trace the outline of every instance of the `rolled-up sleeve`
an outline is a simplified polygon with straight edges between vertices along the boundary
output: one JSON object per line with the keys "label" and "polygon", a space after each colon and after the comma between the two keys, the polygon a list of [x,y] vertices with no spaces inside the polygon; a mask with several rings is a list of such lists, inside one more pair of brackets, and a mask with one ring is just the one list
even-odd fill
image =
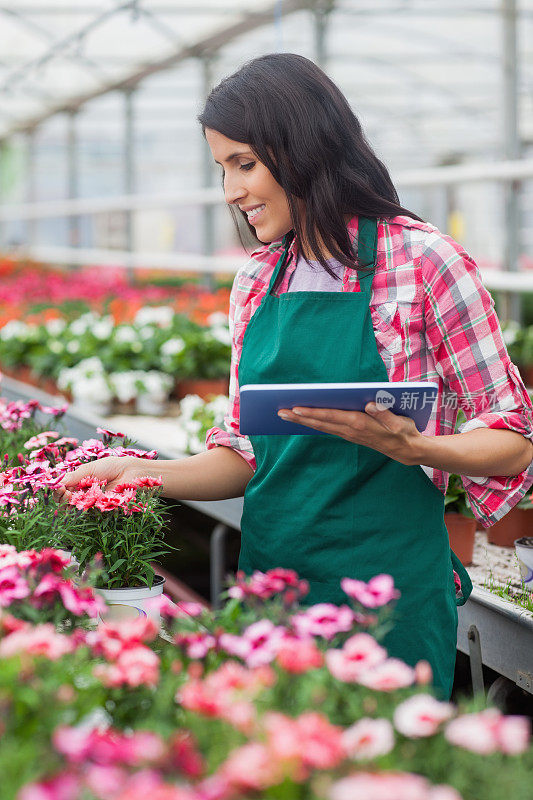
{"label": "rolled-up sleeve", "polygon": [[250,439],[239,432],[240,410],[240,405],[238,375],[238,367],[242,348],[243,326],[239,326],[239,330],[236,329],[235,320],[235,312],[238,299],[238,288],[239,274],[235,279],[230,297],[229,323],[232,342],[232,349],[230,370],[229,397],[228,409],[224,419],[224,428],[214,427],[207,431],[206,438],[206,446],[208,450],[218,446],[224,446],[232,448],[248,462],[254,471],[257,467],[252,446]]}
{"label": "rolled-up sleeve", "polygon": [[[491,295],[483,285],[477,265],[450,237],[435,234],[428,238],[421,257],[425,304],[426,340],[435,362],[435,369],[443,379],[447,392],[456,397],[457,407],[463,410],[467,420],[458,428],[461,433],[481,427],[513,430],[533,440],[533,406],[516,366],[511,362],[506,349]],[[514,477],[461,477],[474,514],[486,528],[502,517],[522,498],[533,483],[533,462],[525,471]]]}

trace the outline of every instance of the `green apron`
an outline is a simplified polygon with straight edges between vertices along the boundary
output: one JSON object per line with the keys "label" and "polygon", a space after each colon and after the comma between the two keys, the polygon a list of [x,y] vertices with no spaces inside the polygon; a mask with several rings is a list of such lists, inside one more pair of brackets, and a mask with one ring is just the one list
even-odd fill
{"label": "green apron", "polygon": [[[419,466],[406,466],[370,448],[330,435],[250,436],[258,467],[245,490],[239,568],[249,575],[254,569],[264,571],[278,566],[295,570],[310,583],[309,603],[344,603],[348,601],[339,584],[344,576],[367,581],[378,573],[391,573],[401,594],[395,610],[396,625],[383,642],[390,653],[412,665],[425,658],[433,667],[434,683],[444,697],[449,697],[453,680],[456,650],[457,611],[452,563],[460,575],[465,599],[471,585],[467,573],[451,551],[444,521],[444,496]],[[239,383],[388,382],[387,371],[377,349],[369,305],[374,270],[359,276],[360,291],[272,293],[286,260],[290,243],[287,235],[283,254],[274,270],[267,293],[245,330],[239,369]],[[377,220],[359,217],[358,256],[360,265],[376,265]]]}

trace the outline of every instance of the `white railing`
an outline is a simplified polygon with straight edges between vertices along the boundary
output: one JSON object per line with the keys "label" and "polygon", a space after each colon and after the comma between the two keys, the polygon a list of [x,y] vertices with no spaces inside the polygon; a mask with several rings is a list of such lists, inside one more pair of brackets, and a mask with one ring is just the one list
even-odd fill
{"label": "white railing", "polygon": [[[203,206],[224,204],[224,199],[220,186],[202,189],[144,195],[119,195],[112,197],[88,198],[22,204],[0,205],[0,223],[51,218],[66,218],[84,215],[95,215],[118,211],[133,212],[151,209],[196,205]],[[64,264],[89,264],[107,266],[113,265],[131,268],[154,268],[167,270],[235,273],[247,256],[231,257],[211,256],[189,253],[134,251],[87,248],[42,246],[17,247],[17,254],[41,261]],[[438,187],[485,181],[517,182],[533,178],[533,159],[458,165],[400,172],[392,177],[398,189]],[[491,270],[482,270],[485,283],[489,289],[513,292],[533,292],[533,273]]]}

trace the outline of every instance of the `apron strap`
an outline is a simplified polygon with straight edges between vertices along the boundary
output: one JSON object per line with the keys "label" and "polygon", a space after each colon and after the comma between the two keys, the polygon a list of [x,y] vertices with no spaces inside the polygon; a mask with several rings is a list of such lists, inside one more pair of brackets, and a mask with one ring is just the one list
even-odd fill
{"label": "apron strap", "polygon": [[358,250],[357,254],[359,267],[366,268],[364,272],[358,273],[358,278],[361,292],[366,293],[369,297],[371,293],[372,283],[377,257],[377,219],[360,216],[358,223]]}
{"label": "apron strap", "polygon": [[[370,295],[374,272],[372,268],[376,266],[377,250],[377,219],[360,216],[358,222],[358,246],[357,255],[359,266],[367,268],[364,274],[358,275],[361,292]],[[285,265],[289,251],[294,235],[292,231],[284,235],[282,242],[283,251],[274,269],[269,285],[267,294],[271,294],[281,270]]]}
{"label": "apron strap", "polygon": [[267,296],[271,294],[273,290],[280,271],[284,266],[288,257],[289,249],[294,237],[293,231],[291,231],[283,236],[282,242],[283,252],[278,261],[274,269],[267,292]]}

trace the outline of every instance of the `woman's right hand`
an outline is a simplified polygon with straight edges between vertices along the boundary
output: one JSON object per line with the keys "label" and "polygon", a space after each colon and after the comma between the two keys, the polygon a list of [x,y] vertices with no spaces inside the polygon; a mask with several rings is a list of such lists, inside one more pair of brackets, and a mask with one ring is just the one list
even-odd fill
{"label": "woman's right hand", "polygon": [[107,481],[105,489],[112,489],[118,484],[130,482],[135,479],[149,474],[149,462],[145,459],[127,456],[121,457],[113,456],[99,459],[83,465],[65,475],[55,491],[57,499],[67,501],[75,490],[80,480],[89,477]]}

